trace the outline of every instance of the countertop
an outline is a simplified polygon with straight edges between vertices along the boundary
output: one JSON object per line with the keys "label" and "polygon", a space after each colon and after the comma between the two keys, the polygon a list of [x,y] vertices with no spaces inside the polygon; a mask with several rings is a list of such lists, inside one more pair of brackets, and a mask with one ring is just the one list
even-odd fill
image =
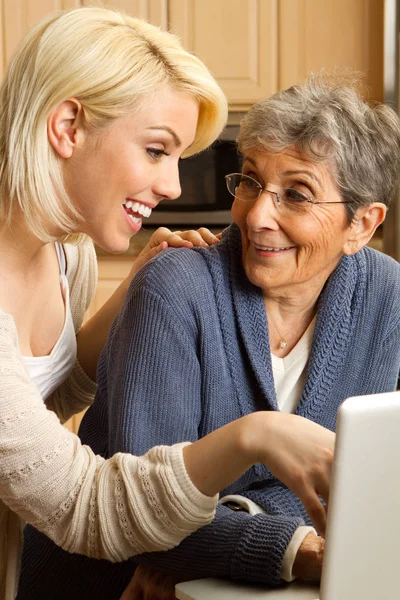
{"label": "countertop", "polygon": [[252,600],[318,600],[319,594],[319,587],[315,585],[295,582],[278,588],[268,588],[261,586],[241,584],[236,582],[220,579],[209,578],[181,583],[176,586],[176,597],[181,600]]}

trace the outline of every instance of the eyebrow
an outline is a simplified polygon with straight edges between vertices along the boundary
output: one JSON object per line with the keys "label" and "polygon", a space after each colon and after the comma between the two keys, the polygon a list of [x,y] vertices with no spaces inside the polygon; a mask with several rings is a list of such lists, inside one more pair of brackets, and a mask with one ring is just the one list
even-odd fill
{"label": "eyebrow", "polygon": [[318,184],[321,185],[321,183],[318,177],[313,173],[311,171],[298,169],[300,170],[290,170],[283,172],[283,175],[288,176],[303,174],[309,177],[313,180]]}
{"label": "eyebrow", "polygon": [[181,147],[182,143],[180,139],[173,129],[167,126],[161,125],[159,126],[155,126],[149,127],[146,129],[151,130],[161,130],[165,131],[169,133],[173,139],[176,147]]}
{"label": "eyebrow", "polygon": [[[302,174],[307,176],[314,180],[315,182],[321,186],[321,183],[319,179],[312,171],[299,169],[300,170],[288,170],[283,172],[282,175],[285,176],[290,176]],[[250,162],[254,167],[258,168],[256,162],[253,158],[246,156],[244,156],[244,162]]]}

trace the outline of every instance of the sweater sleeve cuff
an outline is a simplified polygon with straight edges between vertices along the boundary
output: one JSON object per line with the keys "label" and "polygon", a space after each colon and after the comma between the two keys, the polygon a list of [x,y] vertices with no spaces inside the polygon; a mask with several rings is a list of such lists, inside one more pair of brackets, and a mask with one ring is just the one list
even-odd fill
{"label": "sweater sleeve cuff", "polygon": [[184,442],[168,447],[171,465],[176,481],[176,485],[183,502],[187,509],[195,510],[198,518],[202,515],[202,520],[209,521],[214,517],[219,495],[216,495],[211,497],[203,494],[192,482],[187,472],[184,460],[183,453],[183,448],[187,446],[192,442]]}
{"label": "sweater sleeve cuff", "polygon": [[287,582],[291,582],[297,578],[292,574],[293,565],[299,548],[305,538],[309,533],[314,533],[316,536],[316,532],[314,528],[306,526],[299,526],[295,531],[291,540],[284,554],[281,569],[281,579]]}

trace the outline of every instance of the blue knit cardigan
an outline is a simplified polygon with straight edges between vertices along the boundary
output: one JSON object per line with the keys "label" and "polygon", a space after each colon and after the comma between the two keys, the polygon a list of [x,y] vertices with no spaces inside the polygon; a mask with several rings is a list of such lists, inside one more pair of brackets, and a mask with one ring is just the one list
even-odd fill
{"label": "blue knit cardigan", "polygon": [[[272,371],[267,318],[261,291],[246,279],[241,262],[241,242],[239,229],[234,224],[225,233],[222,243],[207,250],[169,249],[149,263],[133,281],[121,313],[114,323],[98,369],[98,391],[94,405],[85,416],[80,432],[82,441],[106,456],[120,451],[142,454],[152,446],[196,439],[241,416],[259,410],[278,410]],[[395,390],[400,362],[400,264],[367,247],[353,256],[342,258],[321,293],[306,382],[296,413],[335,430],[337,407],[349,396]],[[251,516],[219,507],[214,522],[192,535],[171,551],[144,555],[135,559],[171,573],[182,573],[191,577],[220,576],[275,585],[279,583],[282,558],[296,528],[309,520],[300,501],[262,465],[256,465],[222,493],[239,493],[251,498],[271,514]],[[56,597],[60,600],[74,598],[117,599],[132,573],[132,561],[120,566],[80,557],[72,557],[32,530],[27,537],[19,599]],[[47,588],[49,573],[58,587]]]}

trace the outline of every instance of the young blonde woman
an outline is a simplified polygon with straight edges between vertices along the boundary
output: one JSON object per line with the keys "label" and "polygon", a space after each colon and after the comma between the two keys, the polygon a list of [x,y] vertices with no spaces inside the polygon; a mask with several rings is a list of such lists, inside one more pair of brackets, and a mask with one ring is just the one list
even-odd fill
{"label": "young blonde woman", "polygon": [[120,453],[108,460],[96,455],[60,423],[93,402],[98,357],[133,276],[146,261],[168,245],[210,244],[216,239],[208,232],[183,234],[181,239],[165,229],[158,230],[127,278],[100,312],[82,327],[83,316],[94,295],[97,272],[93,241],[109,252],[126,251],[130,239],[161,200],[172,200],[180,195],[178,159],[204,149],[217,137],[226,122],[227,108],[224,95],[204,65],[184,50],[176,38],[146,23],[103,8],[79,8],[52,16],[32,29],[19,46],[0,88],[0,597],[9,600],[16,596],[23,524],[27,520],[66,550],[118,562],[140,552],[170,548],[213,518],[218,492],[256,461],[267,462],[323,521],[323,509],[316,494],[329,477],[332,454],[322,452],[315,467],[315,448],[333,449],[333,435],[304,422],[311,434],[291,440],[285,452],[291,452],[294,470],[280,471],[279,443],[286,421],[275,424],[266,413],[246,417],[195,443],[153,448],[142,458]]}

